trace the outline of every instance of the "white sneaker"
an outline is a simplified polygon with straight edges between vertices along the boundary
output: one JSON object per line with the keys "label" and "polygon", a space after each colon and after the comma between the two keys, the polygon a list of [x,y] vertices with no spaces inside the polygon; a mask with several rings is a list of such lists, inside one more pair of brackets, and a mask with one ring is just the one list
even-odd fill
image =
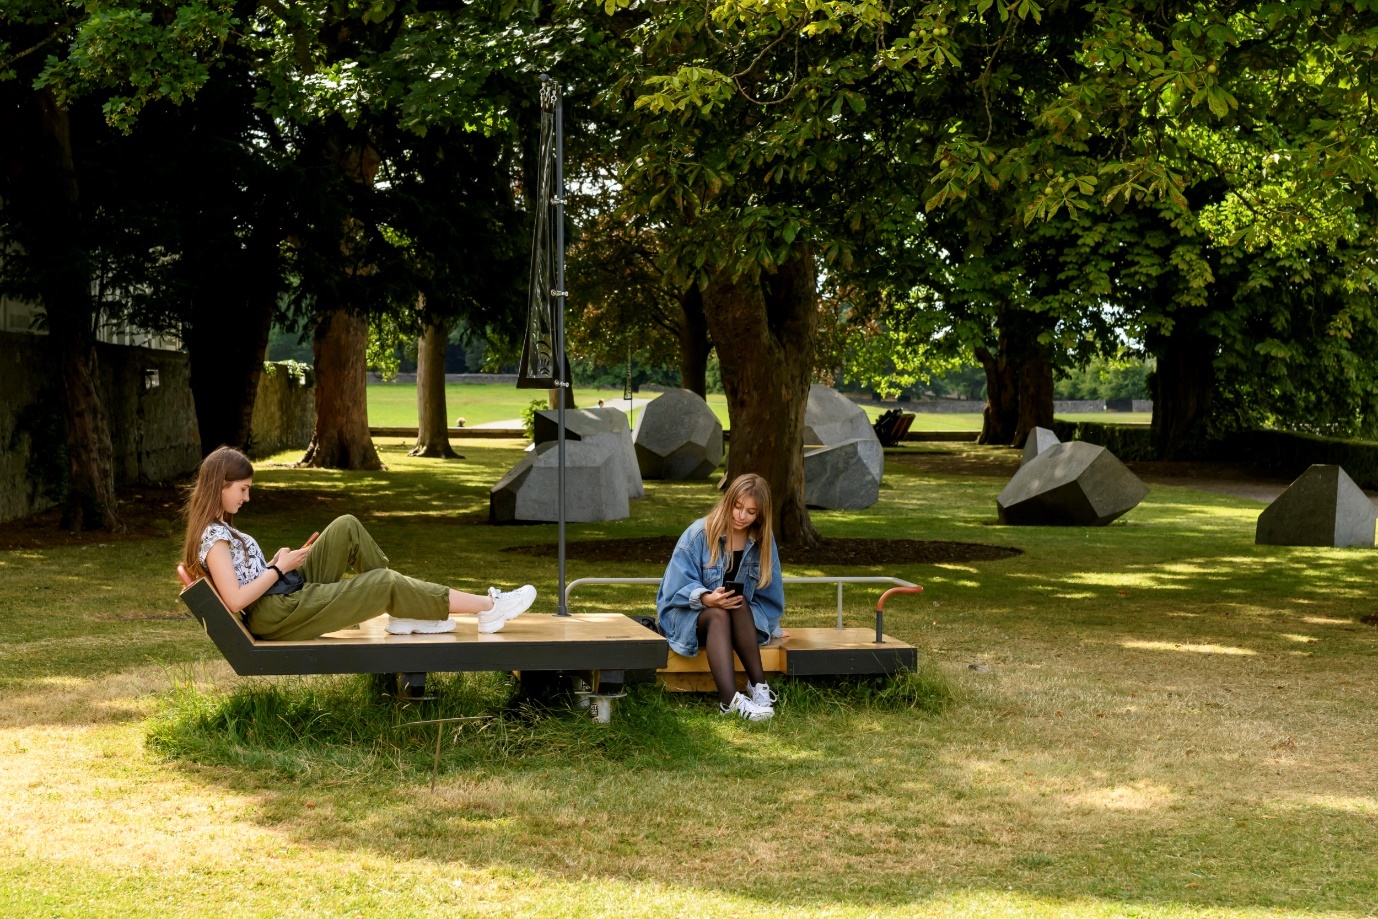
{"label": "white sneaker", "polygon": [[720,704],[720,713],[724,715],[736,714],[751,721],[762,721],[770,719],[774,713],[773,708],[767,705],[761,705],[739,692],[734,695],[730,703],[726,705]]}
{"label": "white sneaker", "polygon": [[488,593],[494,605],[489,609],[478,613],[478,631],[482,633],[493,633],[502,629],[506,621],[514,618],[529,609],[538,594],[532,585],[525,585],[515,590],[504,592],[495,587],[490,587]]}
{"label": "white sneaker", "polygon": [[772,708],[778,697],[776,693],[769,687],[768,683],[764,682],[753,684],[748,681],[748,690],[751,701],[761,706]]}
{"label": "white sneaker", "polygon": [[432,620],[423,620],[404,618],[400,618],[389,616],[384,628],[389,634],[404,635],[415,633],[434,634],[452,632],[458,624],[454,619]]}

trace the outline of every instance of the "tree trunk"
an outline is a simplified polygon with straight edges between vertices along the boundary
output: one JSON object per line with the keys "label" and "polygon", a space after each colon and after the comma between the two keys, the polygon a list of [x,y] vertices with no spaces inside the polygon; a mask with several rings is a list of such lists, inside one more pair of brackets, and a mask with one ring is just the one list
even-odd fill
{"label": "tree trunk", "polygon": [[368,335],[368,321],[344,311],[332,311],[321,316],[314,333],[313,348],[314,352],[316,423],[312,441],[301,461],[302,465],[325,468],[375,470],[383,468],[370,436],[368,427],[366,359]]}
{"label": "tree trunk", "polygon": [[721,272],[703,292],[703,305],[712,337],[718,348],[732,432],[727,475],[729,480],[748,472],[762,475],[771,487],[776,538],[781,545],[816,545],[822,540],[811,521],[804,499],[803,426],[817,343],[816,269],[811,248],[799,247],[774,275],[764,276],[759,283],[736,280]]}
{"label": "tree trunk", "polygon": [[43,225],[37,239],[47,263],[38,283],[59,381],[68,457],[68,492],[61,522],[64,529],[102,528],[122,533],[114,484],[113,450],[108,419],[100,388],[94,330],[99,308],[91,296],[90,257],[81,247],[82,204],[73,151],[72,126],[68,111],[59,105],[50,91],[41,89],[35,96],[39,141],[29,186],[34,197],[29,203]]}
{"label": "tree trunk", "polygon": [[1201,440],[1210,415],[1215,378],[1214,364],[1217,348],[1217,340],[1200,328],[1200,316],[1193,312],[1180,311],[1176,315],[1171,334],[1151,333],[1146,338],[1149,349],[1157,358],[1157,365],[1149,381],[1154,400],[1151,427],[1151,437],[1156,452],[1161,460],[1179,459]]}
{"label": "tree trunk", "polygon": [[434,324],[426,323],[418,342],[417,365],[418,441],[408,455],[451,459],[460,458],[451,447],[448,437],[448,425],[445,384],[445,356],[449,333],[448,321],[439,320]]}
{"label": "tree trunk", "polygon": [[680,297],[680,307],[681,311],[679,333],[681,387],[706,398],[706,368],[711,346],[709,341],[707,320],[704,312],[703,297],[697,283],[693,283]]}
{"label": "tree trunk", "polygon": [[124,532],[124,527],[118,516],[113,467],[113,449],[109,426],[100,390],[95,342],[89,328],[89,317],[62,316],[64,309],[52,309],[58,301],[50,289],[44,291],[44,303],[48,313],[50,343],[55,352],[54,366],[57,371],[65,426],[68,464],[68,493],[61,520],[61,528],[75,530],[103,528],[115,532]]}
{"label": "tree trunk", "polygon": [[213,285],[209,285],[204,298],[194,306],[192,322],[184,328],[183,337],[189,356],[190,383],[193,394],[203,457],[223,444],[249,450],[252,416],[272,324],[273,304],[270,298],[240,291],[230,291],[228,296],[218,296]]}
{"label": "tree trunk", "polygon": [[994,355],[985,347],[975,348],[975,355],[982,365],[987,378],[987,400],[983,415],[983,427],[976,443],[988,445],[1008,445],[1014,442],[1019,420],[1019,382],[1017,370],[1012,358],[1007,335],[1003,331],[998,334],[997,351]]}
{"label": "tree trunk", "polygon": [[1018,369],[1018,405],[1017,424],[1012,443],[1017,447],[1022,447],[1029,433],[1036,427],[1051,428],[1054,418],[1053,373],[1047,347],[1035,340],[1027,341]]}

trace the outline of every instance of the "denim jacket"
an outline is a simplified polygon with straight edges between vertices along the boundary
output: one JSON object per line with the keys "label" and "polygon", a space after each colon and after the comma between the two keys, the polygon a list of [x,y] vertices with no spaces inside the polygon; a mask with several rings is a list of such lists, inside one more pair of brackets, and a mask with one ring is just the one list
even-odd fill
{"label": "denim jacket", "polygon": [[[657,611],[660,624],[672,649],[679,654],[692,657],[698,653],[697,616],[703,608],[702,595],[723,585],[725,573],[731,562],[731,552],[727,550],[725,537],[721,540],[717,562],[711,565],[705,529],[706,519],[698,519],[680,537],[668,565],[657,596]],[[737,579],[744,583],[745,594],[762,645],[777,632],[784,605],[784,597],[778,551],[771,545],[771,583],[763,588],[757,586],[761,563],[759,549],[755,541],[748,538]]]}

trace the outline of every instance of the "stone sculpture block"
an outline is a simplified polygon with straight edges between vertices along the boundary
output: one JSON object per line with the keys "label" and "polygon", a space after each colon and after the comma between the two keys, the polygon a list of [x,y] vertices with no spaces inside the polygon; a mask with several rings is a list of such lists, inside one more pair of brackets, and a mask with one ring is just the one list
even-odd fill
{"label": "stone sculpture block", "polygon": [[861,407],[829,387],[819,384],[812,384],[809,391],[805,416],[804,442],[808,445],[834,445],[858,438],[875,438],[874,428]]}
{"label": "stone sculpture block", "polygon": [[1035,427],[1028,435],[1023,451],[1021,462],[1021,467],[1050,447],[1060,443],[1055,433],[1049,429],[1041,427]]}
{"label": "stone sculpture block", "polygon": [[[621,458],[624,452],[618,435],[603,433],[586,435],[579,440],[566,440],[566,472],[565,497],[566,519],[571,522],[593,522],[623,519],[630,514],[626,479]],[[490,523],[558,522],[558,451],[556,441],[547,441],[529,452],[490,490]]]}
{"label": "stone sculpture block", "polygon": [[[644,498],[644,487],[638,466],[627,414],[616,408],[607,406],[595,408],[566,410],[566,443],[576,442],[598,434],[613,434],[618,436],[620,444],[619,465],[626,479],[627,494],[630,499]],[[549,409],[537,411],[534,421],[534,440],[537,445],[558,442],[558,410]]]}
{"label": "stone sculpture block", "polygon": [[1147,487],[1105,448],[1077,441],[1050,446],[1021,467],[996,499],[1001,523],[1013,525],[1104,526],[1135,507],[1148,493]]}
{"label": "stone sculpture block", "polygon": [[1317,465],[1311,466],[1259,515],[1256,527],[1256,544],[1272,545],[1344,547],[1356,546],[1374,547],[1376,511],[1372,502],[1339,465]]}
{"label": "stone sculpture block", "polygon": [[876,470],[883,468],[883,450],[876,437],[852,439],[839,444],[804,450],[805,503],[812,507],[843,510],[860,510],[878,502],[881,477]]}
{"label": "stone sculpture block", "polygon": [[652,400],[642,411],[633,433],[635,456],[642,478],[678,480],[707,478],[722,461],[724,453],[722,425],[704,400],[695,393],[684,389],[672,389]]}

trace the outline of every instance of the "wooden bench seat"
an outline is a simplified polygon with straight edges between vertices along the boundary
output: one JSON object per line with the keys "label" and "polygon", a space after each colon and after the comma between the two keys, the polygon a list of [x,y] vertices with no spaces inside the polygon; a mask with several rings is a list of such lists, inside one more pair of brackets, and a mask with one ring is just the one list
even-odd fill
{"label": "wooden bench seat", "polygon": [[[775,675],[794,677],[834,675],[889,674],[917,668],[917,649],[888,635],[883,643],[876,643],[873,628],[790,628],[788,638],[776,639],[761,647],[762,666],[768,680]],[[666,665],[657,671],[659,681],[672,691],[710,692],[715,690],[705,651],[690,659],[671,651]],[[734,657],[740,689],[745,686],[745,677],[740,660]]]}

